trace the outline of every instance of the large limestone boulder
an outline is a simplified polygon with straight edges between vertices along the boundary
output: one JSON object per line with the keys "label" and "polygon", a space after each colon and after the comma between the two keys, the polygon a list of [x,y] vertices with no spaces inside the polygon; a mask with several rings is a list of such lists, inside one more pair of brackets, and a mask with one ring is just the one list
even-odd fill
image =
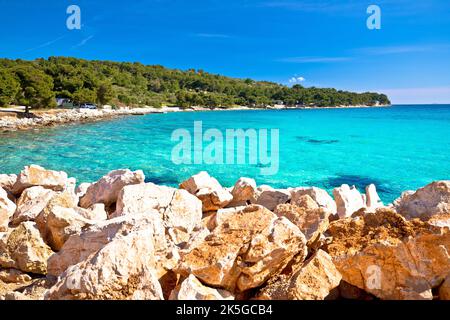
{"label": "large limestone boulder", "polygon": [[47,261],[53,252],[51,250],[44,242],[34,222],[23,222],[16,228],[12,229],[6,234],[0,237],[0,266],[6,268],[14,268],[26,272],[38,274],[47,274]]}
{"label": "large limestone boulder", "polygon": [[337,213],[340,218],[344,218],[349,217],[354,213],[359,210],[366,207],[365,199],[358,190],[354,186],[350,187],[351,186],[345,184],[340,187],[333,190],[333,194],[337,207]]}
{"label": "large limestone boulder", "polygon": [[162,222],[157,214],[151,215],[143,214],[141,215],[134,215],[124,216],[101,222],[94,225],[88,226],[79,234],[72,235],[64,244],[59,252],[51,256],[48,261],[48,274],[55,276],[59,276],[70,266],[84,261],[103,248],[109,243],[117,239],[124,238],[126,235],[146,230],[152,233],[153,253],[158,270],[158,276],[162,276],[168,270],[170,270],[177,261],[177,253],[165,237],[165,229]]}
{"label": "large limestone boulder", "polygon": [[263,206],[269,210],[272,211],[280,204],[286,203],[290,200],[291,196],[290,191],[283,189],[275,189],[269,186],[264,185],[259,187],[258,187],[255,193],[253,198],[251,199],[251,203]]}
{"label": "large limestone boulder", "polygon": [[221,185],[216,179],[211,177],[207,172],[203,171],[191,177],[185,181],[180,184],[180,189],[183,189],[194,195],[200,190],[203,189],[217,190],[222,189]]}
{"label": "large limestone boulder", "polygon": [[366,190],[366,207],[370,210],[375,210],[384,206],[384,205],[379,196],[377,192],[376,187],[374,184],[370,184],[372,185],[367,186],[365,190]]}
{"label": "large limestone boulder", "polygon": [[71,235],[80,234],[83,228],[90,225],[94,224],[96,223],[83,217],[73,208],[66,208],[59,206],[54,206],[49,210],[45,224],[38,224],[38,227],[42,235],[44,235],[44,241],[51,247],[53,251],[59,251]]}
{"label": "large limestone boulder", "polygon": [[8,196],[7,192],[1,187],[0,188],[0,232],[4,232],[8,230],[8,227],[10,220],[14,214],[14,213],[16,209],[16,204],[9,199]]}
{"label": "large limestone boulder", "polygon": [[201,189],[196,193],[196,197],[202,202],[202,211],[204,212],[215,211],[225,207],[232,201],[233,197],[230,192],[223,188],[215,190],[208,189],[204,188],[206,189]]}
{"label": "large limestone boulder", "polygon": [[104,204],[94,204],[94,205],[87,209],[77,207],[75,209],[79,215],[80,214],[83,217],[89,220],[98,221],[103,221],[108,219],[108,215]]}
{"label": "large limestone boulder", "polygon": [[228,300],[234,300],[233,295],[229,292],[225,290],[216,289],[207,287],[202,284],[195,276],[191,275],[182,282],[182,283],[173,290],[170,296],[169,300]]}
{"label": "large limestone boulder", "polygon": [[240,292],[261,286],[268,279],[281,271],[294,256],[301,256],[303,260],[307,254],[306,239],[297,227],[284,217],[279,218],[264,207],[257,205],[253,205],[238,211],[231,210],[216,216],[217,228],[202,241],[197,243],[181,254],[181,260],[176,271],[185,276],[192,274],[206,284],[218,288],[226,289],[231,292]]}
{"label": "large limestone boulder", "polygon": [[255,193],[257,189],[256,183],[254,179],[246,178],[240,178],[235,184],[231,192],[233,198],[231,202],[228,206],[231,207],[245,206],[255,197]]}
{"label": "large limestone boulder", "polygon": [[348,218],[336,221],[331,223],[327,233],[334,240],[325,247],[333,259],[335,265],[342,275],[343,280],[382,299],[432,299],[432,289],[440,285],[447,275],[450,268],[450,257],[448,253],[450,249],[450,229],[436,227],[424,222],[416,221],[408,221],[400,215],[390,209],[382,208],[373,213],[369,212],[355,218]]}
{"label": "large limestone boulder", "polygon": [[282,204],[278,205],[274,212],[278,217],[285,217],[298,227],[305,236],[309,246],[316,242],[327,229],[329,225],[329,218],[330,212],[322,208],[319,208],[314,201],[310,197],[306,195],[306,200],[302,203],[309,202],[313,208],[306,208],[291,204]]}
{"label": "large limestone boulder", "polygon": [[414,192],[404,192],[401,197],[394,202],[394,206],[397,212],[409,219],[419,218],[423,220],[428,219],[435,215],[450,214],[450,181],[436,181]]}
{"label": "large limestone boulder", "polygon": [[110,172],[99,180],[88,187],[86,193],[80,199],[80,206],[84,208],[88,208],[97,203],[102,203],[106,206],[109,206],[115,203],[120,192],[125,186],[139,184],[143,183],[145,179],[144,173],[140,170],[133,172],[127,169],[125,170],[118,170]]}
{"label": "large limestone boulder", "polygon": [[338,287],[342,278],[339,272],[334,265],[331,258],[326,252],[319,250],[307,261],[300,267],[298,271],[294,269],[291,274],[283,274],[276,277],[270,281],[268,285],[263,288],[258,295],[258,299],[265,300],[324,300],[334,288]]}
{"label": "large limestone boulder", "polygon": [[303,198],[302,197],[306,195],[312,198],[316,202],[319,207],[323,208],[333,214],[337,213],[336,204],[332,197],[329,195],[327,191],[319,188],[313,187],[301,187],[299,188],[295,188],[290,190],[291,194],[291,203],[298,206],[303,206],[299,203]]}
{"label": "large limestone boulder", "polygon": [[31,165],[24,168],[19,175],[13,187],[12,192],[17,195],[27,188],[35,186],[39,186],[56,191],[64,191],[69,183],[67,173],[60,171],[47,170],[40,166],[35,165]]}
{"label": "large limestone boulder", "polygon": [[212,211],[216,211],[220,209],[225,207],[232,201],[233,197],[229,191],[222,187],[218,181],[214,178],[210,177],[208,173],[203,171],[198,174],[191,177],[187,180],[180,184],[180,189],[186,190],[186,191],[200,199],[202,203],[202,211],[205,212]]}
{"label": "large limestone boulder", "polygon": [[8,192],[12,192],[13,187],[15,183],[17,180],[17,175],[13,174],[0,174],[0,188],[2,188],[6,191]]}
{"label": "large limestone boulder", "polygon": [[151,215],[157,213],[161,218],[167,228],[172,228],[180,230],[189,234],[197,226],[201,226],[202,212],[202,204],[200,200],[186,191],[157,185],[150,183],[142,184],[124,187],[119,194],[114,217],[136,214],[146,213]]}
{"label": "large limestone boulder", "polygon": [[52,190],[46,189],[41,186],[34,186],[36,187],[31,187],[24,190],[21,195],[17,202],[17,209],[14,215],[12,223],[15,225],[17,225],[25,221],[34,221],[38,215],[39,215],[56,193]]}
{"label": "large limestone boulder", "polygon": [[153,235],[151,230],[141,230],[115,239],[85,260],[68,268],[60,277],[55,285],[45,294],[45,299],[50,300],[163,300],[163,293],[156,274],[153,241]]}

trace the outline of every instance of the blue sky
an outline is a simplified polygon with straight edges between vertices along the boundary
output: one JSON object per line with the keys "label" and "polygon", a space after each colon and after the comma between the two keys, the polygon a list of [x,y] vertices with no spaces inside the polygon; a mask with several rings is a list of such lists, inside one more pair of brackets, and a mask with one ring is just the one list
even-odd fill
{"label": "blue sky", "polygon": [[[274,81],[285,84],[300,83],[306,86],[331,87],[348,90],[386,92],[395,103],[450,103],[450,0],[411,1],[401,0],[338,1],[334,0],[240,0],[131,0],[126,2],[115,0],[39,0],[0,0],[0,57],[29,59],[52,56],[73,56],[82,58],[121,61],[137,61],[147,64],[160,64],[168,67],[184,69],[193,68],[235,77]],[[381,8],[382,18],[381,30],[370,30],[366,27],[367,7],[374,3]],[[66,29],[67,6],[77,4],[81,9],[82,30]]]}

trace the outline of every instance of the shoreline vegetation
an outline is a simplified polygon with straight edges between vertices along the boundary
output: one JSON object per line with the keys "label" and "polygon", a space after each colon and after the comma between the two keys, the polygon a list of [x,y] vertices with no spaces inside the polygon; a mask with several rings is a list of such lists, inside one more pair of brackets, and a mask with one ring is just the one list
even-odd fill
{"label": "shoreline vegetation", "polygon": [[107,105],[102,108],[97,110],[81,109],[53,109],[35,110],[26,114],[23,107],[0,108],[0,131],[11,131],[33,129],[33,128],[54,126],[66,124],[92,122],[112,119],[123,116],[140,116],[148,114],[155,114],[175,112],[191,112],[224,111],[261,110],[291,110],[300,109],[304,110],[323,109],[339,109],[358,108],[389,107],[389,105],[367,106],[347,106],[325,107],[307,106],[309,107],[290,107],[280,106],[260,108],[243,107],[241,106],[230,108],[212,108],[192,106],[188,108],[170,107],[166,107],[156,108],[147,106],[139,108],[122,107],[118,108],[113,108]]}
{"label": "shoreline vegetation", "polygon": [[280,105],[292,107],[306,106],[329,107],[344,105],[364,105],[373,106],[390,104],[389,98],[384,94],[371,92],[357,93],[328,88],[304,87],[298,84],[291,87],[273,82],[233,78],[209,73],[202,70],[186,70],[170,69],[157,65],[144,65],[140,63],[101,61],[91,61],[66,57],[51,57],[47,59],[37,59],[32,61],[20,60],[0,59],[0,107],[15,105],[27,106],[35,109],[56,107],[58,99],[67,99],[75,104],[94,103],[101,105],[111,105],[117,108],[127,106],[131,108],[149,106],[157,108],[164,106],[177,106],[183,108],[189,108],[193,106],[204,106],[208,108],[243,106],[258,108]]}
{"label": "shoreline vegetation", "polygon": [[334,189],[331,196],[324,190],[313,187],[297,187],[281,189],[258,185],[253,178],[241,178],[231,187],[225,187],[205,171],[186,179],[177,189],[146,182],[144,172],[124,169],[112,171],[96,182],[79,184],[65,172],[48,170],[36,165],[26,166],[19,174],[0,174],[0,300],[304,300],[450,300],[450,181],[436,181],[415,191],[406,191],[389,206],[382,203],[373,184],[366,187],[364,195],[354,187],[344,185]]}

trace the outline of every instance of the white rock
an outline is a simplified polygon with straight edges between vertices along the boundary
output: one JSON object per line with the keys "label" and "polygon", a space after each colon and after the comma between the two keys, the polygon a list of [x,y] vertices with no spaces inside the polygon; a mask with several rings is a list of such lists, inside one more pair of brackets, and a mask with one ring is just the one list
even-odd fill
{"label": "white rock", "polygon": [[0,232],[3,232],[8,230],[8,226],[11,218],[13,216],[16,209],[16,205],[8,198],[8,195],[6,191],[1,187],[0,188]]}
{"label": "white rock", "polygon": [[335,214],[337,211],[336,204],[332,197],[328,193],[327,191],[319,188],[313,187],[301,187],[299,188],[291,189],[291,203],[296,205],[300,205],[296,202],[300,201],[302,196],[307,195],[311,197],[319,206],[319,207],[323,208],[332,214]]}
{"label": "white rock", "polygon": [[435,215],[450,214],[450,181],[436,181],[414,192],[407,192],[403,193],[401,198],[396,200],[394,204],[396,211],[408,219],[418,218],[427,219]]}
{"label": "white rock", "polygon": [[349,217],[354,213],[362,208],[366,207],[365,203],[363,202],[363,198],[359,191],[353,186],[351,187],[345,184],[340,187],[333,190],[333,194],[336,202],[337,208],[337,212],[340,218],[344,218]]}
{"label": "white rock", "polygon": [[92,184],[93,183],[82,183],[75,189],[75,193],[79,198],[83,197],[86,193],[88,189]]}
{"label": "white rock", "polygon": [[158,186],[152,183],[133,185],[124,188],[119,194],[116,209],[115,217],[134,214],[146,213],[150,215],[158,212],[166,227],[179,229],[189,233],[197,226],[201,225],[202,213],[202,204],[197,198],[186,191],[162,186]]}
{"label": "white rock", "polygon": [[376,187],[374,184],[372,184],[366,187],[366,205],[368,209],[376,209],[384,206],[384,205],[379,196],[377,192]]}
{"label": "white rock", "polygon": [[120,170],[112,171],[95,183],[88,187],[85,195],[80,200],[80,206],[84,208],[88,208],[97,203],[103,203],[107,206],[114,204],[117,200],[119,193],[125,186],[143,183],[145,179],[144,173],[140,170],[133,172],[127,169],[125,170]]}
{"label": "white rock", "polygon": [[202,284],[195,276],[191,275],[181,283],[181,285],[173,290],[169,299],[170,300],[183,300],[187,301],[191,300],[234,300],[233,295],[229,292],[225,290],[216,289],[207,287]]}
{"label": "white rock", "polygon": [[14,215],[13,224],[16,225],[24,221],[34,221],[36,218],[47,205],[48,203],[55,194],[55,192],[51,190],[43,188],[42,186],[37,186],[25,189],[20,197],[17,202],[17,209]]}
{"label": "white rock", "polygon": [[222,187],[218,181],[214,178],[210,176],[207,172],[203,171],[191,177],[187,180],[180,184],[180,188],[186,190],[190,193],[194,195],[201,189],[206,189],[215,190],[222,189]]}
{"label": "white rock", "polygon": [[24,168],[19,175],[16,182],[13,187],[12,193],[19,194],[24,190],[31,187],[35,186],[39,186],[56,191],[63,191],[69,184],[67,173],[60,171],[61,172],[56,171],[48,170],[40,166],[35,165],[31,165]]}
{"label": "white rock", "polygon": [[283,189],[275,189],[269,186],[263,185],[258,188],[253,199],[251,200],[252,204],[257,204],[263,206],[271,211],[272,211],[280,204],[286,203],[290,200],[291,196],[290,191]]}
{"label": "white rock", "polygon": [[147,229],[119,237],[107,244],[97,252],[86,260],[70,267],[59,277],[58,281],[45,295],[46,300],[64,300],[68,299],[85,300],[163,300],[163,293],[156,273],[153,240],[153,234],[151,230]]}
{"label": "white rock", "polygon": [[17,175],[13,174],[0,174],[0,187],[4,189],[5,191],[10,192],[11,192],[15,183],[17,179]]}

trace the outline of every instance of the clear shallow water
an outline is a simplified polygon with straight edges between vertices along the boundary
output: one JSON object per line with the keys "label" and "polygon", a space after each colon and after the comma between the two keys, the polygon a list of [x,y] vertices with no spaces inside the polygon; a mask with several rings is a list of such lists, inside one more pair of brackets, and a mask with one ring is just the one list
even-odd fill
{"label": "clear shallow water", "polygon": [[[258,184],[267,184],[278,187],[315,186],[329,190],[344,183],[356,185],[362,192],[367,184],[375,183],[383,200],[391,203],[402,191],[416,189],[435,180],[450,179],[450,106],[432,105],[426,106],[396,106],[388,108],[263,111],[238,111],[155,114],[137,117],[131,116],[113,120],[79,125],[69,125],[23,132],[0,133],[0,173],[18,173],[25,165],[38,164],[50,169],[66,171],[80,182],[95,181],[108,172],[118,168],[143,169],[148,181],[173,186],[201,170],[206,170],[226,186],[231,186],[241,176],[254,177]],[[186,128],[193,131],[193,121],[203,121],[203,129],[216,128],[223,130],[230,128],[278,128],[280,132],[280,168],[278,174],[271,176],[261,176],[259,165],[174,165],[171,160],[171,152],[176,143],[170,140],[172,131],[179,128]]]}

